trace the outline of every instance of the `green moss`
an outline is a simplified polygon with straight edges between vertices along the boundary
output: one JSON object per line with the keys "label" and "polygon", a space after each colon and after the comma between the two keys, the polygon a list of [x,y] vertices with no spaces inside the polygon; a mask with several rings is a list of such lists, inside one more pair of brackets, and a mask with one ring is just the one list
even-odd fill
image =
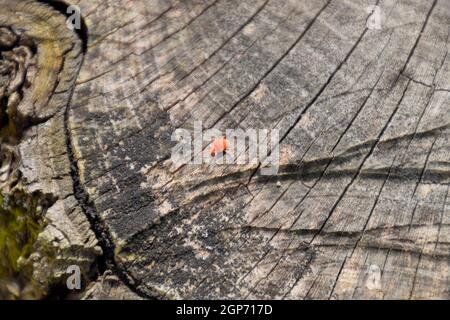
{"label": "green moss", "polygon": [[32,245],[36,239],[40,229],[38,218],[34,212],[22,204],[7,198],[6,201],[4,196],[0,194],[0,277],[7,276],[19,271],[17,261],[19,257],[25,257],[29,255]]}
{"label": "green moss", "polygon": [[28,195],[16,191],[13,195],[5,195],[0,192],[0,297],[9,297],[7,291],[11,284],[20,288],[27,286],[32,282],[31,277],[32,270],[28,267],[24,267],[18,262],[20,258],[27,258],[32,252],[33,245],[44,225],[41,218],[42,214],[42,209],[46,203],[40,194]]}

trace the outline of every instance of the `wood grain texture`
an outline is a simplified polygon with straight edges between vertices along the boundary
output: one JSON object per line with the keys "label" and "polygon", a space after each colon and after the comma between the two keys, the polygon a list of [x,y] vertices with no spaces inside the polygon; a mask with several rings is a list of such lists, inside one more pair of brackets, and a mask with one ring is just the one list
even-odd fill
{"label": "wood grain texture", "polygon": [[[77,204],[88,216],[100,244],[130,288],[144,297],[172,298],[323,299],[450,299],[450,202],[450,70],[449,43],[450,3],[445,0],[334,0],[328,1],[276,0],[134,0],[82,0],[70,2],[79,6],[88,30],[87,48],[66,114],[66,127],[79,190]],[[195,121],[202,121],[203,129],[278,129],[280,133],[280,171],[274,176],[261,176],[258,164],[221,166],[204,164],[177,166],[171,161],[172,134],[176,128],[192,129]],[[367,28],[371,5],[378,5],[384,14],[380,31]],[[54,174],[67,173],[52,162],[49,166]],[[45,130],[50,142],[57,138]]]}
{"label": "wood grain texture", "polygon": [[[91,226],[76,197],[77,191],[74,187],[73,166],[70,159],[68,145],[69,139],[66,128],[66,115],[73,89],[83,57],[83,44],[79,36],[66,27],[66,17],[50,5],[34,1],[20,1],[0,0],[0,26],[11,30],[21,36],[21,41],[32,46],[26,50],[34,57],[26,59],[26,72],[15,70],[15,78],[19,72],[25,73],[25,79],[15,92],[2,97],[1,112],[8,115],[8,122],[2,121],[1,147],[2,169],[10,168],[9,173],[0,183],[0,192],[6,196],[14,196],[15,192],[23,193],[32,197],[37,193],[51,200],[51,207],[41,208],[43,229],[33,246],[33,252],[19,263],[26,268],[31,267],[34,281],[45,295],[53,286],[65,283],[67,266],[78,265],[87,282],[92,275],[92,266],[102,252]],[[9,298],[23,298],[27,296],[26,289],[22,283],[16,283],[12,286],[17,288],[12,296],[5,294]],[[19,42],[14,50],[23,50],[27,46]],[[14,157],[5,157],[6,152],[14,154]],[[4,131],[2,126],[7,126],[13,129]],[[0,58],[0,62],[4,61],[5,50]],[[0,288],[0,296],[4,298],[4,292]]]}

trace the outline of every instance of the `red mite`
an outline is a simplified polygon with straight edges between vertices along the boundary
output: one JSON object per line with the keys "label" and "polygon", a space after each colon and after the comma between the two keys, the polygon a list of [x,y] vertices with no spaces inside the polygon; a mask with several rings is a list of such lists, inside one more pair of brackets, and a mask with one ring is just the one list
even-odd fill
{"label": "red mite", "polygon": [[229,146],[229,143],[227,139],[223,137],[219,138],[215,138],[215,139],[212,144],[209,151],[211,156],[213,157],[218,153],[225,153]]}

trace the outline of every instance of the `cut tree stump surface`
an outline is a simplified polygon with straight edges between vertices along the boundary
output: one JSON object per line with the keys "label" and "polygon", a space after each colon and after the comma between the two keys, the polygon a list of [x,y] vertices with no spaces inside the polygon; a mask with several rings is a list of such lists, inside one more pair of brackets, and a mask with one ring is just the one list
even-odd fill
{"label": "cut tree stump surface", "polygon": [[[444,0],[327,1],[279,0],[133,0],[82,0],[70,2],[79,6],[87,28],[87,47],[66,114],[66,124],[75,176],[75,198],[91,222],[104,254],[109,254],[128,285],[145,297],[204,299],[344,299],[357,298],[398,299],[450,298],[450,59],[449,52],[450,1]],[[177,128],[193,129],[195,121],[201,121],[204,129],[278,129],[280,134],[280,166],[277,175],[261,175],[259,165],[175,165],[170,156],[175,143],[170,138]],[[382,12],[381,29],[367,28],[373,16],[373,5],[378,5]],[[54,176],[68,175],[69,169],[56,160],[48,163]],[[48,142],[62,137],[46,128]],[[58,188],[74,188],[61,182]]]}

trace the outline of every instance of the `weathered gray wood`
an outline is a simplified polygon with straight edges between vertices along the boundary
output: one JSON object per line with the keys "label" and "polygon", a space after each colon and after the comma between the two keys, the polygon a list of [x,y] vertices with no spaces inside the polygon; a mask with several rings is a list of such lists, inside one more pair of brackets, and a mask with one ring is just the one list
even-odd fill
{"label": "weathered gray wood", "polygon": [[[65,120],[56,113],[48,122],[28,130],[29,143],[21,142],[22,170],[36,179],[35,188],[41,190],[67,196],[75,191],[76,208],[87,216],[103,250],[103,259],[129,288],[144,297],[177,298],[348,299],[352,298],[403,299],[449,298],[449,230],[450,72],[449,43],[450,3],[444,0],[326,1],[283,0],[101,1],[73,1],[79,6],[88,30],[87,50],[69,102]],[[257,165],[188,165],[177,167],[171,160],[172,134],[176,128],[192,129],[195,121],[202,121],[204,128],[280,129],[280,170],[276,176],[262,176]],[[32,144],[33,136],[44,135],[49,144],[60,144],[54,129],[68,139],[60,160],[74,164],[75,170],[46,160],[55,154]],[[383,11],[382,29],[370,30],[366,23],[373,11],[367,9],[376,3]],[[72,181],[52,183],[55,176],[63,176]],[[33,155],[31,148],[43,151]],[[379,275],[379,284],[371,282]]]}
{"label": "weathered gray wood", "polygon": [[[0,93],[2,99],[1,112],[9,118],[8,122],[2,119],[1,147],[2,169],[3,174],[0,189],[2,196],[14,197],[17,192],[29,197],[41,196],[48,199],[51,206],[42,208],[43,229],[35,241],[31,255],[22,258],[20,263],[25,271],[29,265],[35,283],[32,290],[21,278],[10,280],[0,279],[0,298],[39,298],[57,284],[64,285],[67,277],[66,269],[70,265],[77,265],[88,282],[92,272],[92,266],[102,252],[93,231],[75,196],[74,183],[71,174],[71,162],[68,156],[66,125],[65,114],[82,59],[82,41],[77,35],[66,28],[66,19],[62,14],[51,7],[34,1],[20,1],[0,0],[0,26],[9,28],[29,40],[16,44],[14,49],[27,50],[32,57],[25,60],[26,79],[12,92]],[[6,84],[17,76],[19,68],[15,67],[11,74],[5,74]],[[16,156],[4,156],[11,153]],[[3,105],[3,98],[8,102]],[[13,289],[5,290],[5,286]],[[12,51],[7,48],[6,53]]]}

